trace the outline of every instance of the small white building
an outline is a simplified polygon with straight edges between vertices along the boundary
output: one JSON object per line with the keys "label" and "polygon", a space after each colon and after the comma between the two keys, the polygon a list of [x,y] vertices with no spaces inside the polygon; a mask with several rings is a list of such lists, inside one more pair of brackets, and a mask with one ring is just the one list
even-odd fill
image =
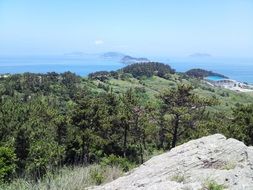
{"label": "small white building", "polygon": [[235,91],[246,92],[252,92],[253,90],[253,86],[245,84],[246,83],[239,82],[235,80],[229,79],[219,79],[221,80],[211,81],[213,80],[209,80],[207,81],[213,85],[213,86],[220,87],[228,89]]}
{"label": "small white building", "polygon": [[10,76],[9,74],[0,74],[0,78],[6,78]]}
{"label": "small white building", "polygon": [[222,87],[232,88],[235,87],[239,87],[241,83],[235,80],[227,79],[220,79],[222,80],[212,81],[212,82],[215,86]]}

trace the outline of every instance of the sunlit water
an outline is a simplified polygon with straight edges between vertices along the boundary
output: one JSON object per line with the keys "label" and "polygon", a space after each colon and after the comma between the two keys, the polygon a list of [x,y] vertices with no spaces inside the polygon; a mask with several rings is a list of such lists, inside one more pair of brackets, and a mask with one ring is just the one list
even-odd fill
{"label": "sunlit water", "polygon": [[[8,73],[12,73],[11,74],[28,72],[41,73],[52,72],[52,71],[60,73],[67,71],[70,71],[82,76],[86,76],[92,72],[104,70],[106,71],[117,70],[125,66],[125,65],[117,61],[101,59],[96,57],[90,58],[61,57],[10,57],[0,57],[0,74]],[[224,75],[232,79],[244,82],[253,83],[253,59],[238,59],[210,58],[162,58],[151,58],[151,60],[164,62],[170,65],[179,72],[184,72],[190,69],[195,68],[200,68],[213,71]]]}
{"label": "sunlit water", "polygon": [[224,79],[225,79],[225,78],[218,76],[207,76],[209,77],[205,77],[205,79],[213,81],[218,81]]}

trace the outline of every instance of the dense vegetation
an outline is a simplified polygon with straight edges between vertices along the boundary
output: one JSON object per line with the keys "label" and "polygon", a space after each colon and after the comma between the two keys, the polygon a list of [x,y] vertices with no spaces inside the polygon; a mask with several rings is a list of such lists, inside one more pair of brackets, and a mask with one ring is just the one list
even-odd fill
{"label": "dense vegetation", "polygon": [[133,75],[133,77],[139,77],[143,76],[150,77],[154,75],[160,76],[161,77],[165,77],[167,73],[168,74],[176,72],[168,65],[160,63],[154,62],[145,62],[143,63],[138,63],[127,66],[122,69],[124,73],[129,73]]}
{"label": "dense vegetation", "polygon": [[[66,167],[73,167],[94,164],[99,164],[103,166],[117,166],[123,171],[129,170],[133,165],[141,163],[151,155],[158,151],[168,150],[179,144],[194,138],[218,132],[224,134],[228,137],[235,137],[249,145],[253,145],[253,96],[246,94],[241,94],[227,90],[210,87],[200,81],[177,74],[168,66],[159,63],[132,64],[117,72],[99,72],[90,74],[88,78],[82,78],[70,72],[59,74],[55,73],[39,74],[26,73],[13,75],[0,79],[0,183],[7,183],[16,178],[25,178],[36,182],[51,174],[56,174]],[[103,181],[100,173],[91,173],[98,184]]]}
{"label": "dense vegetation", "polygon": [[221,74],[212,72],[213,71],[208,71],[201,69],[192,69],[188,71],[187,70],[186,74],[191,77],[200,78],[202,79],[209,76],[216,76],[224,78],[229,78]]}
{"label": "dense vegetation", "polygon": [[112,77],[117,79],[119,74],[117,73],[119,72],[113,71],[110,72],[106,71],[97,71],[99,72],[90,73],[88,76],[89,79],[96,80],[104,81],[110,79],[108,78]]}

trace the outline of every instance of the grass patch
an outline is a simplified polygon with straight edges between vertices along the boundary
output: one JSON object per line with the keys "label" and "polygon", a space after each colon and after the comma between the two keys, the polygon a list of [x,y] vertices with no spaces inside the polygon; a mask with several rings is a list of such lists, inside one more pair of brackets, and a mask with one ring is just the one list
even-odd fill
{"label": "grass patch", "polygon": [[56,174],[50,174],[46,176],[43,180],[36,182],[31,181],[24,179],[17,179],[9,184],[0,185],[0,190],[57,190],[62,189],[71,190],[84,189],[90,186],[98,185],[112,181],[119,177],[123,175],[123,170],[116,166],[108,166],[92,165],[85,167],[65,168],[60,171]]}
{"label": "grass patch", "polygon": [[186,179],[184,174],[179,173],[171,177],[171,181],[175,181],[179,183],[184,183]]}
{"label": "grass patch", "polygon": [[201,189],[204,190],[224,190],[225,188],[225,186],[221,184],[219,184],[216,182],[212,180],[213,181],[209,181],[205,183],[203,188]]}
{"label": "grass patch", "polygon": [[225,170],[230,170],[235,168],[236,166],[236,162],[234,161],[229,161],[231,162],[228,162],[221,168]]}

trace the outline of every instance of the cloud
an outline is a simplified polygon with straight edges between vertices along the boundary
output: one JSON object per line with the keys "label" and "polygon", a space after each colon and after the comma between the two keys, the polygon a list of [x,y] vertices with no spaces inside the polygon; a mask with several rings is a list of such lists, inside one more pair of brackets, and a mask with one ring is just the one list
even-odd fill
{"label": "cloud", "polygon": [[104,41],[102,40],[95,40],[94,44],[95,42],[95,45],[100,45],[104,44]]}

